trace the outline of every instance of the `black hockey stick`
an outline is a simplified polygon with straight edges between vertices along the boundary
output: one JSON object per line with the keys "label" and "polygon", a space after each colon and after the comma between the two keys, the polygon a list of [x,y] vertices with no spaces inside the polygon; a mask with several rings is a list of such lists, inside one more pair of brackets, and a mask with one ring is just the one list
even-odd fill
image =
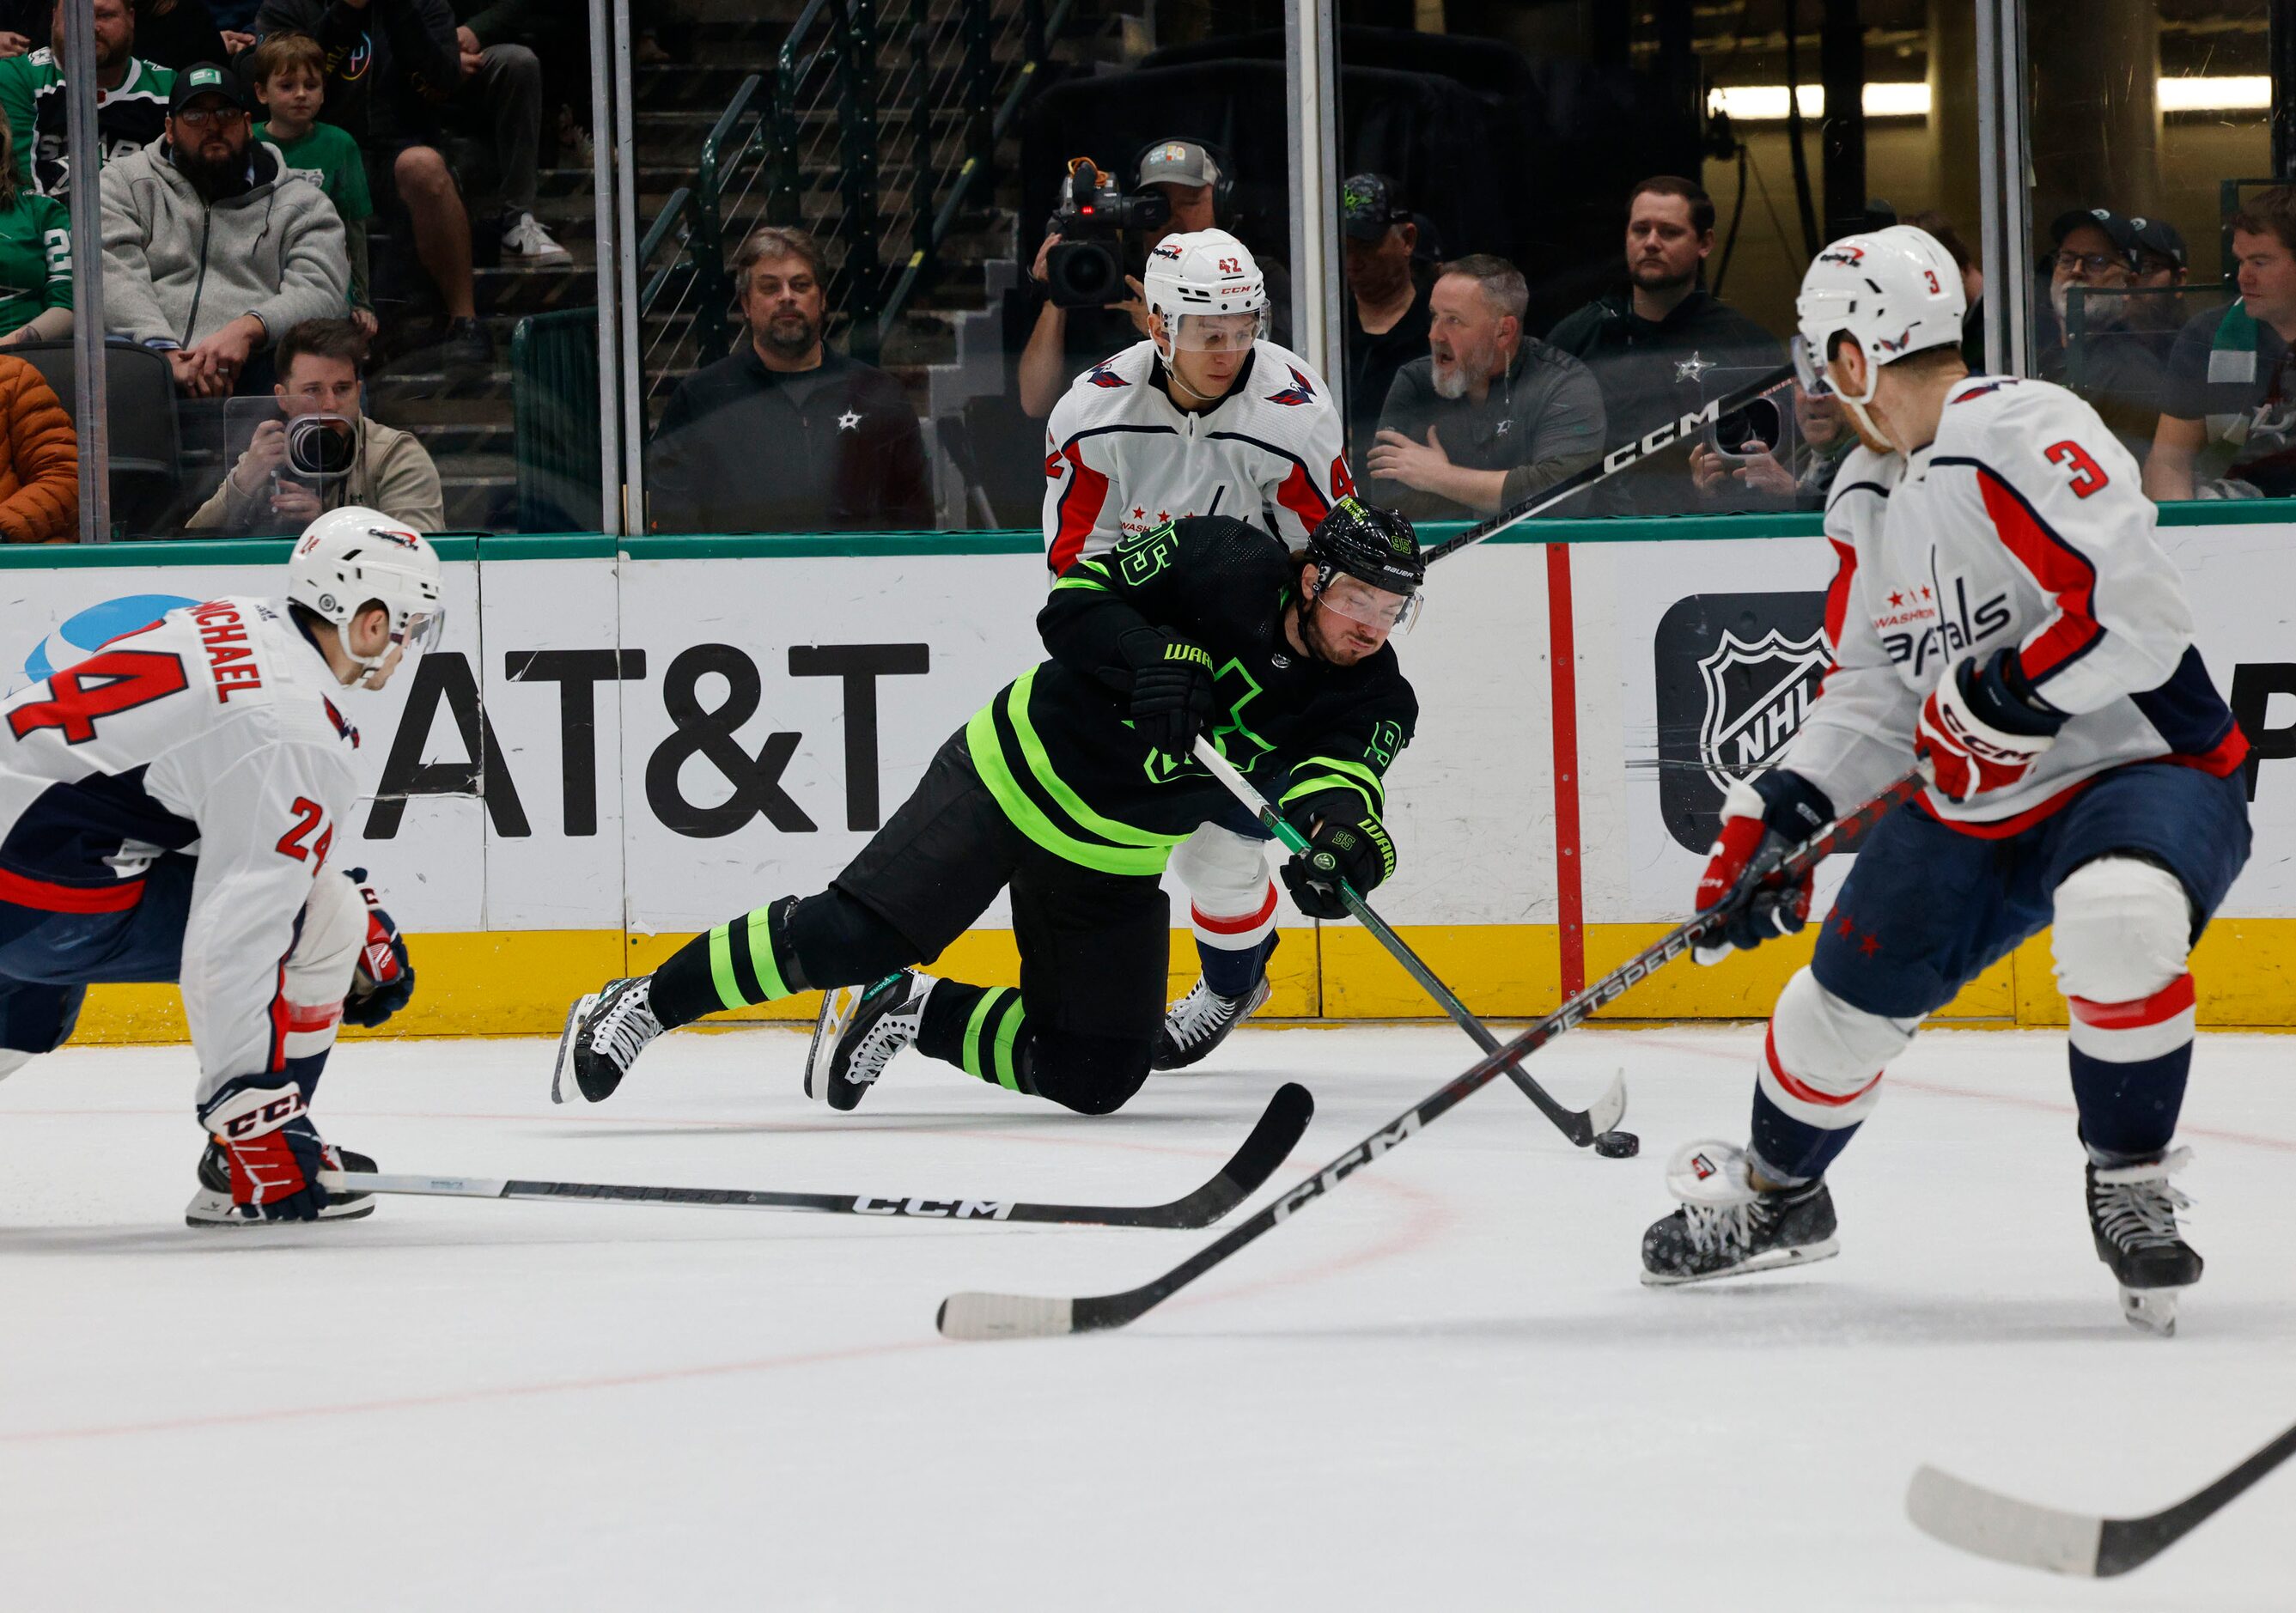
{"label": "black hockey stick", "polygon": [[322,1172],[321,1182],[328,1190],[417,1196],[723,1208],[949,1220],[1078,1224],[1149,1228],[1198,1229],[1213,1224],[1264,1183],[1302,1136],[1313,1115],[1313,1097],[1305,1086],[1287,1083],[1277,1091],[1246,1140],[1218,1174],[1189,1194],[1165,1204],[1141,1207],[1070,1205],[1015,1200],[906,1197],[371,1174]]}
{"label": "black hockey stick", "polygon": [[2078,1576],[2108,1577],[2126,1573],[2152,1560],[2296,1453],[2296,1427],[2292,1427],[2228,1472],[2186,1499],[2153,1514],[2125,1519],[2059,1511],[2000,1494],[1924,1465],[1913,1477],[1905,1502],[1912,1522],[1944,1543],[1996,1560]]}
{"label": "black hockey stick", "polygon": [[[1500,1051],[1498,1040],[1346,880],[1340,887],[1349,911],[1487,1054]],[[1547,1092],[1513,1060],[1505,1065],[1505,1074],[1568,1140],[1581,1148],[1591,1146],[1598,1136],[1612,1131],[1623,1117],[1627,1103],[1622,1077],[1615,1076],[1600,1098],[1587,1110],[1568,1109]],[[1205,737],[1195,741],[1194,755],[1240,802],[1254,812],[1263,826],[1288,850],[1297,856],[1309,850],[1307,840]]]}
{"label": "black hockey stick", "polygon": [[[1400,1144],[1491,1080],[1513,1061],[1566,1032],[1721,928],[1739,905],[1726,902],[1689,921],[1336,1159],[1316,1174],[1292,1186],[1267,1207],[1167,1273],[1137,1288],[1114,1294],[1061,1298],[978,1292],[953,1294],[939,1307],[936,1323],[944,1337],[970,1340],[1053,1336],[1117,1328],[1132,1322],[1366,1165]],[[1868,803],[1820,831],[1785,856],[1770,878],[1774,884],[1796,882],[1830,854],[1858,840],[1892,808],[1927,785],[1926,773],[1918,770],[1900,779]]]}
{"label": "black hockey stick", "polygon": [[1424,556],[1430,564],[1531,519],[1665,449],[1688,439],[1694,429],[1748,405],[1794,379],[1793,366],[1786,364],[1699,411],[1609,452],[1602,459],[1493,518],[1430,547]]}

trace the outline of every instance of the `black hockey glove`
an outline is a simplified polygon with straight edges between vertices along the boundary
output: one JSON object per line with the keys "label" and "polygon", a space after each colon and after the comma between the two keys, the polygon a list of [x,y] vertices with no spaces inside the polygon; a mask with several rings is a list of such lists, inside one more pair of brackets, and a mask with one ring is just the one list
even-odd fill
{"label": "black hockey glove", "polygon": [[1284,815],[1309,842],[1307,850],[1286,860],[1280,871],[1296,907],[1308,917],[1335,921],[1350,916],[1339,886],[1343,880],[1359,897],[1366,896],[1394,872],[1396,860],[1391,839],[1360,796],[1350,790],[1334,789],[1288,804]]}
{"label": "black hockey glove", "polygon": [[1139,734],[1156,750],[1170,757],[1188,756],[1209,718],[1217,710],[1216,675],[1209,653],[1201,646],[1161,629],[1143,626],[1124,634],[1118,647],[1134,673],[1128,715]]}
{"label": "black hockey glove", "polygon": [[1718,962],[1734,949],[1751,949],[1768,938],[1799,932],[1806,923],[1813,894],[1809,874],[1789,885],[1777,880],[1775,871],[1789,851],[1833,819],[1833,808],[1825,793],[1797,774],[1775,769],[1751,781],[1738,780],[1725,798],[1717,839],[1696,893],[1696,912],[1703,913],[1725,904],[1736,904],[1719,936],[1693,946],[1693,960],[1705,966]]}
{"label": "black hockey glove", "polygon": [[369,1028],[382,1025],[410,1001],[416,980],[406,943],[395,921],[383,909],[364,868],[347,869],[344,873],[358,889],[366,912],[366,931],[342,1012],[344,1021]]}

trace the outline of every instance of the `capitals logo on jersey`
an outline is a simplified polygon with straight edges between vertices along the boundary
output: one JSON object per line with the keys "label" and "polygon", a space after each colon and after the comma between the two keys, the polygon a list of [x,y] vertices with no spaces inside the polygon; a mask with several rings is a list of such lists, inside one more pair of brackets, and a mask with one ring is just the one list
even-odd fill
{"label": "capitals logo on jersey", "polygon": [[1950,573],[1936,584],[1891,585],[1874,600],[1878,607],[1872,618],[1875,631],[1893,662],[1910,665],[1916,682],[1933,681],[1943,666],[1965,659],[1977,645],[2010,627],[2013,620],[2006,592],[1997,592],[1980,601],[1972,601],[1967,576]]}
{"label": "capitals logo on jersey", "polygon": [[1293,383],[1268,395],[1268,401],[1280,405],[1296,406],[1312,402],[1317,395],[1312,380],[1298,367],[1286,365]]}
{"label": "capitals logo on jersey", "polygon": [[1089,384],[1104,389],[1119,389],[1131,385],[1128,381],[1112,372],[1112,358],[1095,366],[1084,378]]}

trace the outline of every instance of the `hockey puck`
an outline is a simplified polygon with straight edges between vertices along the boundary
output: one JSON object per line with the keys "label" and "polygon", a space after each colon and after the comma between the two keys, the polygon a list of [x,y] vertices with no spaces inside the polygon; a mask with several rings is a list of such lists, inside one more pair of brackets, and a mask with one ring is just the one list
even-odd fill
{"label": "hockey puck", "polygon": [[1610,1159],[1630,1159],[1638,1155],[1640,1144],[1638,1136],[1629,1132],[1615,1129],[1596,1134],[1592,1146],[1598,1154]]}

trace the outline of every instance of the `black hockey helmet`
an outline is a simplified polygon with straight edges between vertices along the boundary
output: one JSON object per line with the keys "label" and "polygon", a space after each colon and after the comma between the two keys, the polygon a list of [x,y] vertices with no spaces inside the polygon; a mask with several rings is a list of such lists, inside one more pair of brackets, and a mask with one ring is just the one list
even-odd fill
{"label": "black hockey helmet", "polygon": [[1424,580],[1426,563],[1413,524],[1398,512],[1366,504],[1351,495],[1341,497],[1310,535],[1305,553],[1308,559],[1318,567],[1321,583],[1327,586],[1333,573],[1344,573],[1382,591],[1414,597]]}

